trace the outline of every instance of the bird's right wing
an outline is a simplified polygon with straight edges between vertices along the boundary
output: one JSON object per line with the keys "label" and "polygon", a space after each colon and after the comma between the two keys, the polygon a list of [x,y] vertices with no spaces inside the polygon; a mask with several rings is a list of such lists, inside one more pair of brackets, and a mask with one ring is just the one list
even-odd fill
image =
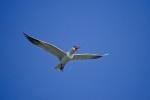
{"label": "bird's right wing", "polygon": [[96,59],[102,57],[106,55],[109,55],[107,54],[102,55],[94,54],[75,54],[72,59],[73,60],[83,60]]}
{"label": "bird's right wing", "polygon": [[34,38],[24,33],[25,37],[32,43],[37,46],[43,49],[52,54],[58,58],[60,61],[64,56],[65,54],[66,56],[66,53],[60,49],[53,45],[42,41]]}

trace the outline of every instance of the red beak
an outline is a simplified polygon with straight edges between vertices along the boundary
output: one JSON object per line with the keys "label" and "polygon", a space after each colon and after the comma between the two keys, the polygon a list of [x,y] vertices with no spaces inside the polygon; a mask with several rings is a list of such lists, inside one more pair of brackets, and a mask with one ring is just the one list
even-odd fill
{"label": "red beak", "polygon": [[77,51],[80,47],[79,46],[75,46],[75,51]]}

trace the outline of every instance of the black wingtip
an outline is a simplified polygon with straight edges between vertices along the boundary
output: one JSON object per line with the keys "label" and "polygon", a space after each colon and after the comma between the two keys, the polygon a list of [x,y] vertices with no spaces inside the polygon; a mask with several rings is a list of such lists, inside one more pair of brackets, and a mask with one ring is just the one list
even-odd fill
{"label": "black wingtip", "polygon": [[33,38],[25,33],[24,31],[23,33],[28,40],[32,43],[36,45],[40,44],[40,41],[34,38]]}
{"label": "black wingtip", "polygon": [[25,34],[27,33],[23,32],[24,35],[27,35]]}
{"label": "black wingtip", "polygon": [[27,34],[24,32],[23,33],[26,37]]}
{"label": "black wingtip", "polygon": [[94,57],[91,59],[96,59],[104,56],[100,55],[99,55]]}
{"label": "black wingtip", "polygon": [[24,36],[30,41],[31,39],[31,37],[24,32],[23,31]]}
{"label": "black wingtip", "polygon": [[23,33],[26,38],[30,37],[28,36],[30,35],[27,35],[24,31]]}

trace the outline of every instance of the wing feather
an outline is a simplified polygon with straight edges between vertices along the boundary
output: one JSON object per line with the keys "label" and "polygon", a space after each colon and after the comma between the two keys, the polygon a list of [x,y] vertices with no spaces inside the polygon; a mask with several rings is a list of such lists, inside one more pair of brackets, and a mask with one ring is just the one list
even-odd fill
{"label": "wing feather", "polygon": [[92,54],[75,54],[72,59],[73,60],[83,60],[96,59],[104,56],[105,55]]}
{"label": "wing feather", "polygon": [[41,48],[54,55],[55,56],[60,60],[64,57],[66,53],[60,49],[53,45],[42,41],[34,38],[30,36],[25,33],[24,32],[25,37],[32,43],[37,46]]}

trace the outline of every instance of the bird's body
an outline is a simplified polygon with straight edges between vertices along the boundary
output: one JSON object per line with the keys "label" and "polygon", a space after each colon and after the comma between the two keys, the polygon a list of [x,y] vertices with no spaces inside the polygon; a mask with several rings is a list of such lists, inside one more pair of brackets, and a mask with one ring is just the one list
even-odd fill
{"label": "bird's body", "polygon": [[72,48],[71,49],[69,52],[65,52],[62,50],[51,44],[38,40],[24,33],[24,34],[29,41],[35,45],[43,49],[57,57],[60,61],[60,62],[57,66],[53,67],[56,69],[60,69],[62,72],[66,63],[67,64],[69,61],[74,60],[83,60],[94,59],[102,57],[108,54],[101,55],[95,54],[73,54],[80,48],[77,46],[75,46]]}

